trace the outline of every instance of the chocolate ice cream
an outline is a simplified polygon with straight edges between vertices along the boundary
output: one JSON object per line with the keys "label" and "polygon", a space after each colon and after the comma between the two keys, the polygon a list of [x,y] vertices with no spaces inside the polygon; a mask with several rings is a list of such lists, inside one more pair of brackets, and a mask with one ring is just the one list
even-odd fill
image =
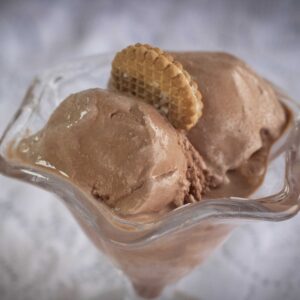
{"label": "chocolate ice cream", "polygon": [[120,214],[130,214],[159,212],[168,210],[185,202],[193,202],[201,198],[201,194],[206,185],[205,170],[205,164],[198,153],[189,142],[184,134],[177,131],[172,126],[155,108],[138,100],[99,89],[91,89],[69,96],[55,111],[44,128],[36,134],[22,140],[14,153],[24,163],[46,168],[52,172],[56,172],[67,178],[97,200],[106,204]]}
{"label": "chocolate ice cream", "polygon": [[[122,215],[159,212],[163,213],[183,204],[199,201],[204,193],[205,198],[250,195],[261,183],[266,169],[269,150],[272,144],[281,134],[287,123],[287,114],[272,86],[256,74],[243,62],[234,56],[223,53],[195,52],[170,53],[197,84],[202,94],[203,114],[197,123],[186,133],[182,130],[177,130],[154,107],[147,104],[137,97],[122,95],[114,92],[97,89],[88,90],[69,96],[55,111],[44,128],[36,134],[22,140],[13,154],[24,163],[47,168],[66,177],[98,201],[104,203]],[[131,93],[130,86],[125,85],[127,92]],[[160,87],[155,83],[155,89]]]}
{"label": "chocolate ice cream", "polygon": [[272,143],[280,136],[287,123],[287,112],[279,101],[279,97],[270,83],[259,76],[246,64],[241,60],[230,54],[213,52],[172,52],[173,57],[182,64],[184,68],[197,83],[202,94],[203,107],[203,114],[196,125],[188,132],[188,138],[201,155],[209,168],[217,180],[219,185],[224,184],[211,192],[211,196],[247,196],[260,184],[266,169],[268,153]]}

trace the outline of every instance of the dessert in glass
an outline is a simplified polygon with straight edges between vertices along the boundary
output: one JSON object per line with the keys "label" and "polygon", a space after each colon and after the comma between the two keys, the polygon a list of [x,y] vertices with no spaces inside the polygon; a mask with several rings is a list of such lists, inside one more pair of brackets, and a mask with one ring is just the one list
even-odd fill
{"label": "dessert in glass", "polygon": [[115,55],[101,55],[77,60],[47,71],[36,78],[30,87],[21,106],[0,139],[0,173],[31,183],[54,193],[63,201],[92,241],[129,279],[137,294],[145,299],[159,297],[166,286],[177,281],[203,262],[229,235],[235,227],[247,221],[282,221],[295,215],[299,211],[300,149],[299,107],[268,81],[260,77],[240,59],[226,53],[194,52],[166,52],[148,45],[137,44],[124,49]]}

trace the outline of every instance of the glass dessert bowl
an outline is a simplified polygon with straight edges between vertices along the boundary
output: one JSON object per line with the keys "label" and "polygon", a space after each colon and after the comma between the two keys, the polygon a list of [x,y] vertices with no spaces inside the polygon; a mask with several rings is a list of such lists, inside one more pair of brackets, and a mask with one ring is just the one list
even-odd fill
{"label": "glass dessert bowl", "polygon": [[270,161],[264,181],[258,190],[248,198],[238,198],[234,197],[204,200],[194,204],[188,204],[149,221],[130,221],[119,217],[103,204],[94,201],[75,186],[61,176],[56,175],[40,168],[36,168],[21,164],[8,155],[9,149],[24,137],[36,132],[44,126],[53,111],[68,94],[95,87],[106,87],[110,74],[111,62],[114,55],[100,55],[82,59],[59,66],[43,73],[33,81],[19,109],[0,139],[0,172],[4,175],[28,182],[54,193],[63,201],[95,245],[109,257],[120,270],[129,278],[138,294],[145,298],[153,298],[159,296],[165,286],[175,282],[204,261],[228,236],[235,227],[247,221],[281,221],[293,217],[299,210],[300,180],[300,122],[299,118],[300,108],[292,101],[282,95],[282,100],[294,114],[291,124],[282,137],[273,145],[270,157]]}

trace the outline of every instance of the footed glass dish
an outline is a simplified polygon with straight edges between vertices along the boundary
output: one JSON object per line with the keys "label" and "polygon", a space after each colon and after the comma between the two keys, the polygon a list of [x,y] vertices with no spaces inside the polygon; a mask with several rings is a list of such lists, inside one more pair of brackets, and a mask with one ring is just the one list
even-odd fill
{"label": "footed glass dish", "polygon": [[108,54],[79,59],[48,70],[34,79],[25,96],[21,105],[0,139],[0,173],[32,184],[54,193],[63,201],[95,245],[110,258],[113,262],[129,279],[140,298],[158,298],[165,286],[177,281],[203,262],[228,236],[236,226],[249,221],[282,221],[292,217],[299,211],[300,179],[300,108],[291,100],[282,95],[282,100],[295,116],[282,138],[272,147],[269,164],[264,182],[258,190],[248,198],[226,198],[205,200],[181,207],[150,222],[128,221],[117,216],[102,204],[93,200],[63,178],[40,168],[29,167],[9,157],[7,150],[25,136],[36,132],[44,126],[53,111],[66,96],[85,89],[99,87],[105,88],[110,74],[110,66],[113,55]]}

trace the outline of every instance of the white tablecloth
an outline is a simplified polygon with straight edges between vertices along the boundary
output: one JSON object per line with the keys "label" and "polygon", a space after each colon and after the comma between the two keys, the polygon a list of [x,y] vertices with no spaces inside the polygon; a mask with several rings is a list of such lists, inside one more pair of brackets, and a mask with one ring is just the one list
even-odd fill
{"label": "white tablecloth", "polygon": [[[38,71],[70,58],[119,49],[133,42],[147,42],[166,49],[187,50],[223,50],[231,52],[243,58],[262,74],[285,88],[292,97],[300,100],[300,1],[169,1],[35,1],[0,1],[0,132],[15,111],[33,75]],[[0,300],[95,299],[121,299],[123,284],[117,272],[106,258],[93,247],[65,208],[54,196],[36,188],[0,176]],[[300,299],[300,215],[281,223],[269,223],[251,224],[236,230],[229,240],[201,267],[181,281],[177,287],[177,299],[203,299],[207,300],[224,299],[238,299],[242,300],[259,299],[285,300]]]}

